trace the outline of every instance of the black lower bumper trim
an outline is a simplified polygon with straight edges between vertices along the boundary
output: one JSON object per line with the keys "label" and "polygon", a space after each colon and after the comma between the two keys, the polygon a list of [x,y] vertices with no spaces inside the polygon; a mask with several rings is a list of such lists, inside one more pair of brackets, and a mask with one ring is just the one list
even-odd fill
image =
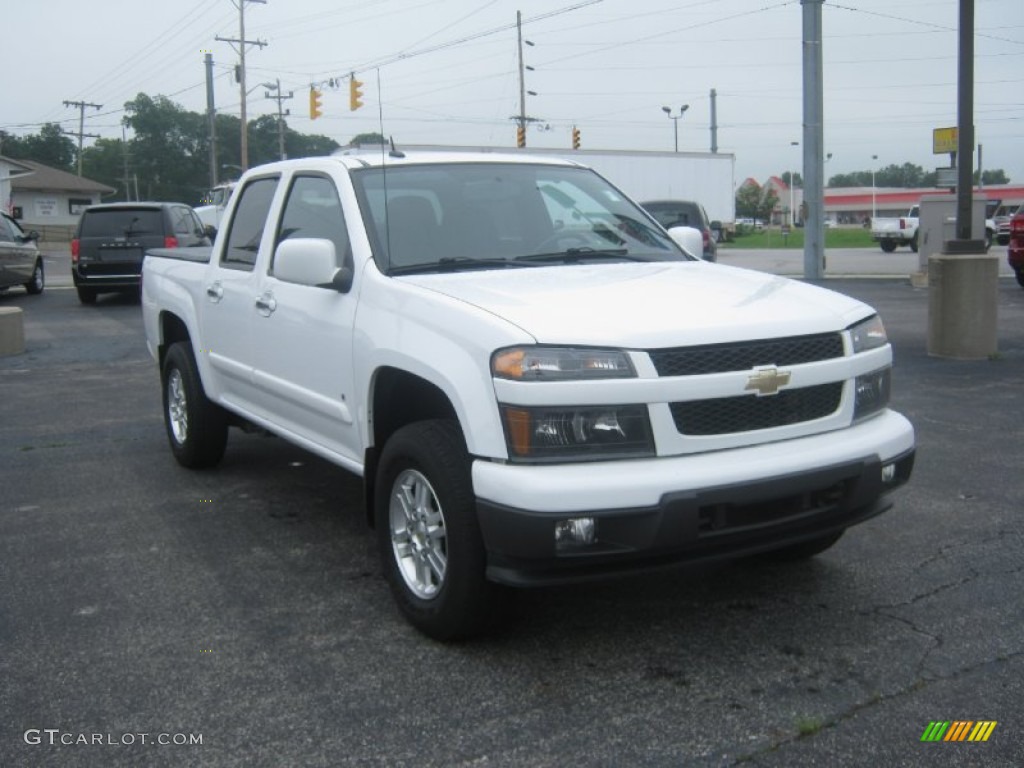
{"label": "black lower bumper trim", "polygon": [[[493,581],[515,586],[533,586],[599,579],[623,573],[678,564],[739,557],[782,547],[842,530],[884,512],[892,506],[883,496],[906,482],[912,473],[914,450],[885,463],[895,465],[895,475],[883,482],[881,461],[875,457],[756,482],[667,494],[654,507],[566,513],[534,512],[478,499],[478,514],[488,556],[487,577]],[[595,517],[597,535],[595,543],[569,551],[556,551],[554,532],[556,521],[586,516]]]}

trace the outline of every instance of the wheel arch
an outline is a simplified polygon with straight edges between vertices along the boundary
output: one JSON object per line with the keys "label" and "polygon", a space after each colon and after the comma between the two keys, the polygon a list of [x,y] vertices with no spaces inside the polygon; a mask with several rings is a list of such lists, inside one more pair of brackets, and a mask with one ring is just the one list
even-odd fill
{"label": "wheel arch", "polygon": [[445,419],[455,421],[465,433],[465,427],[460,423],[456,407],[448,396],[439,386],[416,374],[391,366],[383,366],[374,373],[368,403],[368,440],[364,458],[364,483],[365,511],[369,526],[374,526],[374,500],[375,482],[380,453],[383,447],[394,433],[408,424],[431,419]]}
{"label": "wheel arch", "polygon": [[167,351],[173,343],[182,342],[191,343],[191,335],[185,322],[177,315],[169,311],[165,311],[160,313],[159,325],[158,364],[162,367]]}

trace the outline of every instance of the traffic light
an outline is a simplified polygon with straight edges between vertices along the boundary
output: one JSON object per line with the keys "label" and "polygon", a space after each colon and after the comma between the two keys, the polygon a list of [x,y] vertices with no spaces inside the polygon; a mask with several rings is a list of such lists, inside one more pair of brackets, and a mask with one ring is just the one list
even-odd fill
{"label": "traffic light", "polygon": [[354,73],[351,73],[350,78],[350,110],[354,111],[363,106],[362,98],[363,94],[361,89],[364,83],[355,79]]}
{"label": "traffic light", "polygon": [[311,120],[314,120],[322,116],[321,103],[322,92],[311,86],[309,94],[309,115]]}
{"label": "traffic light", "polygon": [[580,149],[581,143],[580,136],[581,138],[580,130],[574,126],[572,130],[572,148],[576,150]]}
{"label": "traffic light", "polygon": [[526,132],[524,126],[521,125],[517,127],[517,148],[524,148],[526,145]]}

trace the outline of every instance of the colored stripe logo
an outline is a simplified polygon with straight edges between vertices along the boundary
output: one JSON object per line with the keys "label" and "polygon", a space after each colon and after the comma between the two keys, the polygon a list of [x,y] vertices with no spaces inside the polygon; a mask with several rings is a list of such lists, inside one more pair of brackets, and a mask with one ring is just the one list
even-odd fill
{"label": "colored stripe logo", "polygon": [[931,721],[924,731],[920,740],[924,742],[952,741],[959,742],[967,741],[976,742],[983,742],[988,740],[997,725],[997,721]]}

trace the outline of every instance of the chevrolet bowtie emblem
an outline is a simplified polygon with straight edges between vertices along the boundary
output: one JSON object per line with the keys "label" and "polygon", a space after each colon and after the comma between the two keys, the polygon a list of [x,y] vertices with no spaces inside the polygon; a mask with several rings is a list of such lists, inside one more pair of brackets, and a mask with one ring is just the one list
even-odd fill
{"label": "chevrolet bowtie emblem", "polygon": [[758,396],[773,395],[777,394],[781,388],[789,383],[791,376],[790,371],[780,371],[774,367],[759,370],[748,378],[745,391],[756,391]]}

